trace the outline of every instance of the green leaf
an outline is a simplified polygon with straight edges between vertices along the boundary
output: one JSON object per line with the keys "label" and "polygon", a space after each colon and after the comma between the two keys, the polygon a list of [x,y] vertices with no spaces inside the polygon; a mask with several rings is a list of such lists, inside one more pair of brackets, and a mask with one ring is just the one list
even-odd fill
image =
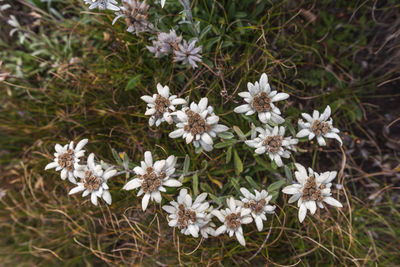
{"label": "green leaf", "polygon": [[240,175],[241,172],[243,172],[243,164],[236,150],[232,151],[234,152],[234,163],[235,173],[236,175]]}
{"label": "green leaf", "polygon": [[259,188],[259,187],[256,182],[252,179],[253,178],[249,176],[245,176],[245,178],[250,185],[255,189]]}
{"label": "green leaf", "polygon": [[184,162],[183,173],[187,173],[189,171],[190,163],[190,159],[189,155],[186,154]]}
{"label": "green leaf", "polygon": [[207,160],[204,160],[201,162],[202,170],[206,170],[208,166],[208,164]]}
{"label": "green leaf", "polygon": [[125,91],[128,91],[136,88],[136,86],[140,83],[140,79],[142,76],[142,74],[139,74],[135,76],[130,79],[127,84],[125,88]]}
{"label": "green leaf", "polygon": [[123,166],[125,170],[129,169],[129,163],[130,161],[128,156],[124,151],[122,155],[123,161]]}
{"label": "green leaf", "polygon": [[232,155],[232,146],[228,147],[226,154],[226,164],[227,164],[231,161]]}
{"label": "green leaf", "polygon": [[115,149],[112,149],[112,153],[115,160],[118,164],[118,165],[122,165],[122,161],[118,153]]}
{"label": "green leaf", "polygon": [[198,194],[198,174],[194,174],[193,177],[193,185],[192,183],[193,191],[193,197],[196,197]]}
{"label": "green leaf", "polygon": [[290,183],[294,182],[293,181],[292,173],[288,166],[284,165],[285,177],[286,175],[286,177],[289,182]]}
{"label": "green leaf", "polygon": [[201,146],[200,146],[196,148],[195,149],[195,153],[198,154],[202,152],[203,150]]}
{"label": "green leaf", "polygon": [[233,126],[233,130],[234,130],[241,140],[245,140],[246,139],[245,135],[238,126]]}
{"label": "green leaf", "polygon": [[239,183],[238,178],[234,178],[233,176],[230,181],[233,186],[236,190],[238,192],[240,192],[240,187]]}
{"label": "green leaf", "polygon": [[223,139],[231,139],[235,136],[230,132],[222,132],[218,134],[218,138],[219,137]]}
{"label": "green leaf", "polygon": [[200,35],[199,39],[202,40],[203,40],[203,39],[206,35],[212,28],[212,25],[211,24],[209,25],[204,28],[203,29],[200,34]]}
{"label": "green leaf", "polygon": [[269,191],[267,192],[279,191],[280,188],[287,183],[286,180],[280,180],[278,181],[277,181],[273,183],[269,186],[267,190]]}
{"label": "green leaf", "polygon": [[271,203],[275,202],[279,194],[279,192],[278,191],[274,191],[268,194],[272,196],[272,197],[270,201]]}
{"label": "green leaf", "polygon": [[222,205],[222,201],[217,197],[214,195],[210,193],[208,194],[213,201],[218,205]]}
{"label": "green leaf", "polygon": [[234,145],[236,142],[237,144],[237,140],[229,140],[215,144],[214,148],[215,147],[216,148],[222,148]]}

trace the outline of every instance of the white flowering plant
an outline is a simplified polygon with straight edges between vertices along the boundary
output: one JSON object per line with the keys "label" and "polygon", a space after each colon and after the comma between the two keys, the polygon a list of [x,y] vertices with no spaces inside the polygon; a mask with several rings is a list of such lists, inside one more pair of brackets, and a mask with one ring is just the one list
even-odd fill
{"label": "white flowering plant", "polygon": [[[190,172],[190,156],[186,154],[181,173],[176,170],[178,157],[170,155],[165,159],[155,160],[151,150],[144,152],[144,158],[138,164],[131,162],[125,153],[121,156],[113,151],[117,165],[112,166],[95,163],[93,152],[88,158],[86,165],[79,164],[84,152],[82,148],[89,140],[83,139],[75,147],[73,142],[66,146],[56,145],[55,160],[44,168],[61,170],[61,176],[64,180],[68,176],[71,182],[76,183],[75,177],[82,179],[70,191],[70,195],[83,191],[83,196],[91,195],[91,203],[98,205],[97,198],[102,198],[107,204],[111,204],[111,197],[107,180],[123,173],[128,180],[121,189],[137,191],[136,197],[141,197],[141,210],[146,211],[150,203],[163,204],[163,196],[168,196],[166,188],[174,188],[167,191],[179,197],[168,204],[162,205],[162,209],[168,213],[168,226],[179,229],[182,234],[198,238],[216,237],[226,233],[231,237],[235,236],[241,246],[246,246],[245,228],[253,221],[259,233],[264,230],[264,221],[268,220],[267,216],[274,217],[276,208],[274,204],[278,197],[281,187],[288,183],[281,191],[285,194],[292,195],[287,203],[298,202],[298,216],[300,223],[304,222],[308,210],[314,216],[318,207],[324,209],[324,203],[341,209],[343,205],[332,196],[331,187],[338,172],[328,171],[320,174],[309,168],[308,173],[303,166],[295,161],[293,156],[300,152],[297,147],[299,140],[293,136],[284,134],[291,125],[282,117],[283,113],[271,102],[287,99],[289,95],[271,90],[267,75],[262,73],[260,83],[248,84],[249,92],[239,94],[248,104],[236,108],[234,112],[245,113],[245,117],[255,113],[254,109],[259,112],[257,126],[252,123],[249,130],[246,134],[237,126],[230,127],[219,123],[220,118],[205,96],[197,102],[171,95],[169,86],[156,85],[157,93],[152,96],[145,95],[140,98],[146,103],[145,115],[150,117],[149,126],[164,127],[160,123],[167,121],[166,128],[176,128],[169,133],[168,137],[174,139],[182,137],[184,142],[176,141],[190,150],[189,144],[193,143],[196,153],[212,153],[214,149],[226,148],[226,164],[231,163],[232,153],[235,175],[227,186],[231,186],[240,193],[237,199],[232,196],[215,196],[210,200],[206,200],[208,195],[212,196],[211,192],[199,192],[199,179],[207,170],[208,161],[203,161],[204,165],[202,169]],[[239,188],[241,174],[245,172],[242,159],[236,149],[242,143],[247,144],[248,151],[254,148],[256,167],[260,170],[283,168],[287,177],[279,179],[266,188],[257,184],[251,176],[245,175],[248,184]],[[314,131],[320,145],[323,137],[333,137],[329,133],[335,134],[335,139],[340,139],[337,135],[338,130],[332,126],[332,119],[326,122],[332,113],[329,105],[321,116],[315,110],[312,118],[305,113],[301,115],[308,120],[307,124],[299,121],[302,129],[296,136],[312,135]],[[296,183],[291,177],[290,165],[297,167],[295,173]],[[192,187],[194,199],[185,186]],[[262,159],[265,154],[272,162],[268,163]],[[283,162],[282,158],[290,160],[291,156],[293,163]],[[258,110],[258,105],[266,105],[263,110]],[[214,145],[215,138],[223,141]],[[184,178],[188,176],[192,176],[192,181]],[[225,199],[227,207],[222,208]],[[237,140],[231,130],[237,134]],[[210,188],[204,184],[203,189]],[[254,174],[258,172],[249,171]]]}

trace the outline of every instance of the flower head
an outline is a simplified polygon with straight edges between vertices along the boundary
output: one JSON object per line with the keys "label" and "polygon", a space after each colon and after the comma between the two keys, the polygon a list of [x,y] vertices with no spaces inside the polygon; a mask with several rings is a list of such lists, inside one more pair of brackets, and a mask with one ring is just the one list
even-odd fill
{"label": "flower head", "polygon": [[165,160],[160,160],[153,163],[153,159],[152,155],[150,151],[146,151],[144,154],[144,161],[141,161],[141,166],[136,167],[132,170],[137,174],[137,177],[129,181],[122,189],[128,190],[132,190],[141,187],[137,195],[138,196],[144,195],[142,199],[142,206],[143,212],[147,207],[150,199],[156,201],[157,203],[161,203],[162,197],[160,192],[165,192],[166,190],[165,186],[168,187],[178,187],[182,185],[178,180],[170,178],[171,175],[175,173],[176,156],[170,156]]}
{"label": "flower head", "polygon": [[106,10],[106,9],[114,11],[118,11],[121,9],[117,6],[118,4],[119,3],[115,0],[85,0],[85,4],[90,4],[89,9],[93,9],[97,8],[100,10]]}
{"label": "flower head", "polygon": [[257,112],[259,120],[264,123],[272,122],[276,124],[280,124],[284,122],[284,119],[280,116],[281,112],[280,112],[279,108],[274,105],[275,102],[287,99],[289,95],[285,93],[277,93],[277,91],[271,91],[271,88],[269,84],[267,75],[263,73],[259,81],[253,84],[249,82],[247,86],[248,88],[248,92],[243,92],[239,93],[240,97],[244,98],[246,104],[239,106],[234,109],[234,112],[239,113],[245,113],[245,115],[252,115]]}
{"label": "flower head", "polygon": [[205,200],[207,196],[207,193],[203,193],[198,196],[193,203],[192,198],[187,192],[187,189],[181,189],[176,201],[171,201],[169,205],[164,205],[162,208],[169,213],[169,226],[174,227],[178,227],[184,235],[191,235],[197,239],[199,232],[206,238],[208,237],[208,233],[205,231],[200,231],[202,227],[203,228],[210,223],[211,219],[208,215],[207,210],[209,207],[209,203]]}
{"label": "flower head", "polygon": [[146,46],[149,51],[155,54],[155,57],[160,57],[164,55],[167,55],[173,52],[174,49],[177,49],[182,40],[182,36],[177,36],[176,31],[171,29],[169,33],[163,32],[161,32],[157,34],[157,40],[152,41],[153,45],[151,46]]}
{"label": "flower head", "polygon": [[183,43],[178,45],[178,49],[174,50],[174,57],[173,61],[176,62],[182,61],[182,64],[189,64],[191,65],[193,69],[197,68],[197,63],[195,62],[201,62],[202,60],[202,56],[198,53],[200,53],[202,48],[201,46],[197,47],[195,47],[196,43],[196,39],[192,41],[188,44],[186,40],[183,40]]}
{"label": "flower head", "polygon": [[87,166],[82,166],[78,172],[77,170],[77,177],[81,178],[81,182],[78,182],[76,187],[72,188],[69,193],[71,195],[79,192],[84,191],[82,195],[84,198],[91,193],[91,202],[95,205],[99,204],[97,198],[102,198],[110,206],[112,201],[110,192],[108,190],[109,188],[107,184],[108,179],[109,179],[115,175],[117,171],[111,167],[105,170],[104,171],[100,164],[95,164],[94,159],[94,155],[95,154],[91,153],[88,158],[87,162]]}
{"label": "flower head", "polygon": [[170,90],[168,86],[162,86],[161,84],[157,84],[157,90],[158,94],[153,94],[152,97],[147,95],[140,97],[143,101],[147,102],[147,109],[145,115],[150,115],[149,123],[150,127],[154,125],[154,123],[158,126],[165,121],[171,124],[173,121],[172,116],[174,113],[176,105],[186,104],[186,100],[179,98],[175,95],[170,95]]}
{"label": "flower head", "polygon": [[219,210],[213,210],[212,213],[215,216],[224,224],[215,230],[215,235],[217,236],[221,234],[227,232],[231,238],[235,234],[237,239],[242,246],[245,246],[245,240],[243,234],[243,230],[242,225],[251,223],[253,220],[251,216],[250,217],[251,209],[243,207],[243,203],[235,200],[231,197],[227,201],[228,208]]}
{"label": "flower head", "polygon": [[308,139],[311,140],[316,136],[319,146],[325,146],[326,142],[324,138],[331,138],[336,139],[342,146],[342,141],[339,135],[338,136],[339,130],[332,126],[331,109],[329,104],[320,116],[318,111],[314,109],[312,117],[306,113],[302,113],[302,117],[307,121],[305,123],[301,118],[298,122],[300,130],[295,137],[299,138],[308,136]]}
{"label": "flower head", "polygon": [[121,17],[125,18],[126,23],[128,27],[127,30],[129,32],[135,32],[138,37],[140,32],[144,32],[148,31],[153,28],[152,24],[148,22],[149,13],[148,11],[149,7],[145,1],[141,2],[138,0],[122,0],[123,5],[120,9],[120,12],[116,12],[117,16],[113,21],[113,24]]}
{"label": "flower head", "polygon": [[317,207],[324,208],[323,202],[336,207],[342,207],[342,204],[331,196],[331,181],[336,177],[337,173],[336,171],[326,172],[319,174],[315,172],[310,168],[308,170],[308,175],[305,167],[297,163],[295,165],[297,170],[295,173],[296,180],[299,181],[282,189],[282,193],[293,195],[288,202],[291,203],[298,201],[299,213],[298,212],[299,221],[303,222],[308,209],[312,215],[316,212]]}
{"label": "flower head", "polygon": [[85,151],[81,149],[88,143],[88,139],[82,139],[74,148],[74,143],[72,140],[69,145],[67,144],[63,146],[57,144],[55,146],[54,161],[50,163],[45,166],[45,170],[56,168],[56,171],[61,171],[61,179],[65,180],[68,176],[68,180],[73,183],[76,184],[77,171],[82,167],[78,164],[81,157],[84,156]]}
{"label": "flower head", "polygon": [[268,125],[265,125],[265,129],[261,127],[254,128],[257,133],[258,131],[258,136],[251,140],[245,141],[246,144],[251,147],[256,148],[255,153],[260,154],[266,153],[270,158],[273,161],[280,167],[284,165],[283,164],[281,157],[286,158],[290,157],[290,150],[295,150],[294,145],[298,143],[298,139],[284,136],[285,132],[285,126],[276,126],[273,128]]}
{"label": "flower head", "polygon": [[254,190],[255,195],[251,193],[245,188],[239,188],[244,197],[241,197],[241,201],[243,202],[243,207],[251,209],[251,214],[256,224],[258,231],[262,231],[263,227],[263,220],[267,220],[266,214],[273,214],[276,207],[268,204],[272,197],[268,192],[264,190],[260,191]]}
{"label": "flower head", "polygon": [[197,105],[194,101],[190,104],[190,108],[186,107],[181,110],[176,112],[177,118],[179,122],[176,125],[178,129],[170,133],[168,137],[174,138],[183,137],[186,141],[187,145],[192,142],[196,148],[200,146],[206,151],[211,151],[213,148],[213,138],[215,138],[218,133],[227,131],[229,129],[226,125],[218,124],[220,118],[215,115],[212,107],[208,105],[208,98],[202,98]]}

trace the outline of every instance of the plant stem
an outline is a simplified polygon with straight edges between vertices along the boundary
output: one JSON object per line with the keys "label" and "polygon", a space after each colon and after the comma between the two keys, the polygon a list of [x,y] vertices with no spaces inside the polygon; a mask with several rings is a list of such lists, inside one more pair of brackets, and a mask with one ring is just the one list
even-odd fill
{"label": "plant stem", "polygon": [[194,21],[192,15],[192,13],[189,0],[180,0],[180,2],[183,6],[186,12],[186,14],[189,20],[196,35],[199,40],[199,34],[195,26]]}

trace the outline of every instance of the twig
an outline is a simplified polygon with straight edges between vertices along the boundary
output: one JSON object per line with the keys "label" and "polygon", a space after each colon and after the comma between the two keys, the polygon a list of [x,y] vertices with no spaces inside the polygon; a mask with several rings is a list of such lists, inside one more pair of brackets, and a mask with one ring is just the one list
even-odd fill
{"label": "twig", "polygon": [[272,219],[269,229],[268,233],[262,244],[256,252],[256,253],[251,256],[248,260],[249,261],[250,261],[262,250],[268,239],[271,233],[273,223],[273,219]]}

